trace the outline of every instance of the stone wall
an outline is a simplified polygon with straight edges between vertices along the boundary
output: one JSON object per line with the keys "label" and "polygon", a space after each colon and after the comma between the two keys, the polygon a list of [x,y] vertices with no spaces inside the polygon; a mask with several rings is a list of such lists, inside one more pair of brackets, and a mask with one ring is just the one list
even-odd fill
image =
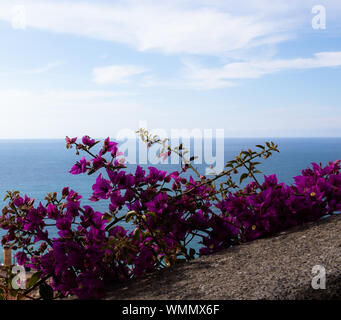
{"label": "stone wall", "polygon": [[[328,218],[293,229],[270,238],[262,239],[228,249],[213,255],[207,256],[149,275],[137,280],[131,280],[113,289],[106,299],[160,299],[164,300],[175,299],[292,299],[336,299],[341,297],[341,215]],[[311,285],[313,274],[312,269],[316,264],[324,267],[326,271],[326,289],[314,290]]]}

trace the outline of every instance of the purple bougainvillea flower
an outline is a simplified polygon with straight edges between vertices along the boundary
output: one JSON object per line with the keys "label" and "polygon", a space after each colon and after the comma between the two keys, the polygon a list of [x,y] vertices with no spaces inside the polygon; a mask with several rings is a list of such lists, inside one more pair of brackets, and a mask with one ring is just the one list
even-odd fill
{"label": "purple bougainvillea flower", "polygon": [[76,142],[77,141],[77,137],[73,138],[69,138],[68,135],[65,139],[66,143],[68,144],[72,144]]}
{"label": "purple bougainvillea flower", "polygon": [[86,136],[83,136],[82,141],[83,144],[89,147],[91,147],[96,143],[95,139],[91,139],[88,135],[84,135]]}
{"label": "purple bougainvillea flower", "polygon": [[103,144],[102,153],[105,154],[107,152],[112,152],[117,150],[117,147],[118,143],[111,141],[109,137],[105,139]]}
{"label": "purple bougainvillea flower", "polygon": [[[341,209],[341,184],[340,161],[331,162],[326,166],[314,164],[295,179],[292,185],[281,184],[275,175],[265,176],[262,183],[252,182],[220,197],[214,185],[205,183],[205,176],[183,178],[181,170],[169,173],[150,166],[148,172],[138,165],[135,172],[129,171],[118,162],[122,154],[118,151],[118,144],[107,138],[98,154],[94,155],[79,144],[76,152],[85,151],[93,157],[87,161],[84,157],[71,168],[71,174],[93,173],[104,167],[92,187],[91,201],[102,200],[107,209],[104,213],[81,203],[81,196],[75,191],[64,188],[60,199],[54,193],[48,194],[46,204],[34,205],[34,199],[9,193],[10,205],[4,208],[0,217],[0,227],[7,231],[0,242],[18,250],[16,257],[19,263],[40,272],[42,277],[49,276],[52,289],[63,295],[77,295],[80,299],[100,298],[110,284],[142,275],[176,263],[178,259],[210,254],[239,243],[270,235],[296,225],[315,220],[330,214],[339,213]],[[96,141],[85,135],[81,142],[90,148]],[[57,234],[48,232],[50,225],[57,225]],[[200,247],[194,251],[190,244],[193,239]],[[70,147],[77,139],[67,137],[66,141]]]}
{"label": "purple bougainvillea flower", "polygon": [[17,252],[14,256],[16,259],[18,263],[18,264],[22,266],[26,264],[29,260],[26,254],[27,253],[25,253],[21,251]]}
{"label": "purple bougainvillea flower", "polygon": [[64,187],[62,191],[62,196],[64,197],[68,196],[69,192],[69,188],[68,187]]}
{"label": "purple bougainvillea flower", "polygon": [[169,198],[168,195],[160,193],[160,194],[155,197],[152,201],[148,202],[145,204],[148,210],[152,212],[162,214],[160,213],[165,213],[168,207],[168,202]]}
{"label": "purple bougainvillea flower", "polygon": [[83,173],[85,173],[87,171],[87,167],[89,163],[89,161],[88,163],[84,157],[71,168],[70,173],[76,175]]}
{"label": "purple bougainvillea flower", "polygon": [[93,193],[92,197],[95,199],[108,199],[111,191],[112,191],[112,187],[109,180],[104,179],[101,174],[100,174],[96,180],[96,183],[92,186],[93,192]]}

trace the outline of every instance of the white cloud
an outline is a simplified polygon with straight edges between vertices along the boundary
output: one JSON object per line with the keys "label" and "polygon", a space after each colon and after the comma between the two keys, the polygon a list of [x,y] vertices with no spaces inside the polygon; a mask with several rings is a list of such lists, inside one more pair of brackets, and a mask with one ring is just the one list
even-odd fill
{"label": "white cloud", "polygon": [[[98,0],[94,3],[80,0],[72,2],[49,0],[22,0],[21,4],[26,8],[26,21],[27,27],[51,32],[77,35],[97,39],[127,44],[140,51],[155,51],[168,54],[210,55],[242,61],[230,63],[221,68],[209,68],[191,63],[186,64],[187,69],[185,78],[176,81],[182,86],[211,89],[236,85],[232,79],[258,78],[264,75],[288,69],[302,69],[305,63],[309,69],[326,60],[330,61],[332,57],[317,56],[312,59],[302,59],[282,60],[273,58],[276,51],[274,45],[295,37],[300,29],[313,31],[311,27],[311,9],[316,3],[312,0],[302,0],[298,2],[293,0],[220,0],[175,0],[171,1],[139,0],[124,0],[112,2]],[[130,65],[114,65],[93,68],[93,81],[99,84],[116,83],[114,84],[129,83],[134,77],[147,72],[146,68]],[[172,79],[156,79],[154,75],[147,75],[140,85],[149,86],[177,86]],[[324,5],[327,9],[329,22],[332,16],[340,17],[341,5],[339,0],[325,0]],[[11,23],[13,2],[8,0],[2,0],[0,4],[0,18]],[[52,64],[29,72],[36,73],[45,72],[56,66]]]}
{"label": "white cloud", "polygon": [[[278,7],[274,6],[271,1],[261,1],[262,5],[252,5],[253,10],[246,10],[245,1],[237,4],[233,1],[215,1],[215,5],[210,5],[207,1],[201,5],[194,1],[175,1],[171,2],[149,1],[123,1],[113,4],[104,3],[99,1],[94,4],[87,2],[80,1],[72,3],[63,1],[40,1],[24,0],[23,3],[26,9],[26,23],[28,27],[60,33],[74,34],[102,40],[124,43],[132,46],[141,51],[154,50],[166,53],[174,53],[222,55],[235,50],[247,49],[254,46],[267,45],[283,41],[292,35],[292,31],[297,22],[297,15],[289,16],[286,1],[278,1]],[[0,19],[11,21],[11,1],[3,0],[0,6]],[[283,13],[287,15],[279,15],[278,10]]]}
{"label": "white cloud", "polygon": [[31,101],[39,99],[40,102],[48,102],[52,101],[57,102],[65,102],[74,103],[75,101],[79,101],[97,99],[107,99],[120,97],[125,96],[133,96],[134,94],[130,92],[120,91],[91,90],[50,90],[38,92],[30,90],[25,90],[14,89],[10,90],[0,90],[0,95],[1,103],[4,108],[22,101],[25,106],[25,101]]}
{"label": "white cloud", "polygon": [[41,67],[34,68],[30,69],[14,70],[6,71],[0,73],[0,75],[4,76],[13,75],[32,75],[45,73],[60,66],[64,64],[64,63],[60,61],[56,61],[56,62],[49,63]]}
{"label": "white cloud", "polygon": [[236,83],[230,80],[249,79],[259,78],[265,75],[287,70],[292,70],[309,69],[329,67],[337,67],[341,66],[341,52],[322,52],[316,54],[311,58],[281,59],[274,59],[258,61],[236,62],[227,64],[220,68],[206,68],[194,63],[187,61],[185,63],[187,80],[194,86],[201,88],[212,89],[232,86]]}
{"label": "white cloud", "polygon": [[26,74],[39,74],[47,72],[64,64],[62,63],[64,62],[57,61],[56,62],[50,63],[49,63],[46,65],[39,68],[32,69],[28,70],[22,70],[21,73]]}
{"label": "white cloud", "polygon": [[29,90],[13,89],[11,90],[0,90],[1,111],[0,124],[0,138],[4,139],[23,138],[62,138],[66,135],[77,136],[88,134],[93,136],[102,137],[113,134],[116,129],[122,127],[126,127],[131,123],[138,123],[138,119],[133,118],[141,109],[141,105],[125,92],[106,91],[58,90],[41,91],[35,90]]}
{"label": "white cloud", "polygon": [[98,67],[93,69],[93,80],[98,84],[103,84],[114,83],[118,84],[130,82],[134,76],[144,73],[148,70],[140,66],[126,65],[112,65],[110,66],[102,67]]}

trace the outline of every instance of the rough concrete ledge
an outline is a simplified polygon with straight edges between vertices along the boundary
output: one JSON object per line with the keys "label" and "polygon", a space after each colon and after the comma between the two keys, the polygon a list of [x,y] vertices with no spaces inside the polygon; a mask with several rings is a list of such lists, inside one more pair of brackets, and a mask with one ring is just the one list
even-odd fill
{"label": "rough concrete ledge", "polygon": [[[106,299],[117,299],[121,300],[130,299],[138,300],[143,299],[158,300],[197,299],[207,300],[216,299],[314,299],[341,299],[341,215],[325,219],[289,230],[271,238],[261,239],[225,250],[213,255],[207,256],[151,274],[139,279],[129,281],[116,287],[108,294]],[[312,268],[316,265],[323,265],[326,270],[326,290],[315,290],[310,286],[313,277]]]}

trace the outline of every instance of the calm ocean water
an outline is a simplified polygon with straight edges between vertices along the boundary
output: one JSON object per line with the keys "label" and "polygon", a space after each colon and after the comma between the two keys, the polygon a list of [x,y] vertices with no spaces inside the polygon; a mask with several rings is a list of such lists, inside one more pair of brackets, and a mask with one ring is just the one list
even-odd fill
{"label": "calm ocean water", "polygon": [[[91,193],[91,187],[97,175],[90,176],[84,175],[74,176],[68,173],[73,164],[80,158],[75,155],[74,149],[66,150],[64,140],[0,140],[0,194],[1,208],[6,204],[2,202],[7,190],[18,190],[22,193],[36,199],[36,204],[43,200],[47,192],[60,192],[64,186],[68,186],[80,193],[83,197],[83,204],[90,204],[97,210],[106,210],[107,206],[103,203],[91,203],[88,199]],[[270,158],[262,161],[260,168],[265,174],[276,173],[280,181],[287,183],[293,183],[292,177],[299,175],[301,170],[309,166],[311,162],[321,162],[325,164],[332,160],[341,159],[341,138],[272,138],[271,140],[278,144],[280,152],[275,154]],[[248,149],[269,140],[260,138],[238,138],[224,140],[224,161],[232,159],[243,149]],[[162,170],[171,171],[177,170],[180,166],[161,164],[156,166]],[[204,165],[198,165],[199,172],[204,172]],[[135,170],[136,165],[130,165],[128,170]],[[2,250],[0,250],[0,262],[2,259]],[[0,236],[4,233],[0,229]]]}

